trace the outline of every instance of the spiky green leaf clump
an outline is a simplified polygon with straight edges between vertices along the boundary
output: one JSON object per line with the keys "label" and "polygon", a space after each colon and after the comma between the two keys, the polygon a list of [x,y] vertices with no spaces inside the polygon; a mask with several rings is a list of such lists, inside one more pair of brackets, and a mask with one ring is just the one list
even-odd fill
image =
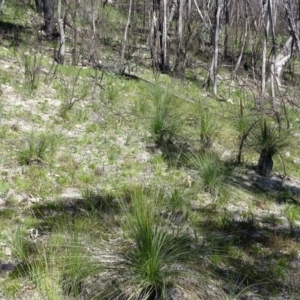
{"label": "spiky green leaf clump", "polygon": [[[114,279],[114,283],[109,282],[100,296],[108,299],[167,299],[167,295],[168,289],[175,286],[194,296],[195,290],[192,270],[187,270],[185,262],[188,258],[192,260],[194,256],[191,246],[191,240],[187,235],[175,234],[167,220],[163,220],[159,212],[162,206],[159,200],[147,197],[142,190],[138,189],[133,195],[130,207],[124,206],[125,219],[124,224],[124,232],[126,236],[126,240],[121,250],[114,262],[106,266],[108,272],[104,275],[110,274]],[[190,279],[190,287],[185,280],[188,276]]]}
{"label": "spiky green leaf clump", "polygon": [[270,176],[273,168],[273,156],[280,153],[283,149],[288,147],[290,143],[290,136],[289,132],[284,131],[275,126],[268,126],[265,118],[265,120],[255,127],[250,131],[248,145],[254,150],[260,154],[258,165],[258,173],[263,176]]}
{"label": "spiky green leaf clump", "polygon": [[194,106],[195,111],[196,123],[197,128],[196,129],[199,133],[200,138],[200,142],[204,149],[205,148],[209,148],[212,146],[213,140],[217,138],[219,130],[219,125],[217,121],[216,123],[215,116],[210,112],[209,108],[205,107],[202,103],[195,103],[195,108]]}
{"label": "spiky green leaf clump", "polygon": [[182,117],[181,117],[179,104],[177,102],[171,95],[155,87],[150,96],[152,104],[152,107],[149,112],[149,126],[150,132],[157,146],[160,146],[170,142],[179,132],[182,125]]}
{"label": "spiky green leaf clump", "polygon": [[217,154],[208,152],[209,153],[203,152],[198,153],[194,153],[190,154],[188,158],[189,164],[192,168],[195,168],[198,172],[200,176],[202,188],[210,193],[215,196],[217,196],[220,190],[225,187],[226,179],[228,178],[230,170],[226,166],[219,158]]}
{"label": "spiky green leaf clump", "polygon": [[265,119],[264,122],[260,122],[260,124],[252,129],[249,135],[249,140],[248,145],[254,150],[259,153],[264,151],[272,155],[272,156],[279,153],[284,149],[289,146],[290,138],[289,132],[281,130],[276,126],[269,126]]}

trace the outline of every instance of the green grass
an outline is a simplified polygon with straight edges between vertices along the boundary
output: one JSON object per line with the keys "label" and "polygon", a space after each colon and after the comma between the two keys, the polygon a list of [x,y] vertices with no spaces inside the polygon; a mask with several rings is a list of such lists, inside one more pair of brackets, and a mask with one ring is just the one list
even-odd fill
{"label": "green grass", "polygon": [[[162,219],[159,212],[163,205],[163,194],[159,191],[144,190],[141,188],[137,188],[132,192],[130,204],[123,203],[123,208],[124,218],[123,225],[125,236],[124,245],[120,250],[115,253],[114,263],[110,264],[104,264],[104,274],[110,274],[116,278],[115,282],[111,285],[109,280],[103,277],[104,282],[108,284],[103,292],[99,294],[102,297],[112,297],[119,300],[123,297],[133,297],[136,299],[148,299],[151,297],[162,299],[167,299],[168,290],[172,287],[176,287],[183,290],[196,299],[201,299],[197,295],[197,291],[194,280],[197,275],[190,270],[186,269],[187,259],[191,262],[197,256],[190,247],[191,239],[182,232],[171,230],[171,226],[167,219]],[[189,281],[184,280],[189,276]],[[180,268],[176,267],[180,264]]]}
{"label": "green grass", "polygon": [[197,171],[200,177],[200,183],[203,190],[210,193],[216,199],[222,194],[226,185],[226,180],[228,180],[230,173],[230,168],[222,161],[220,159],[216,153],[197,152],[199,153],[192,153],[186,157],[189,166]]}
{"label": "green grass", "polygon": [[25,142],[26,147],[24,149],[20,149],[18,153],[18,161],[20,165],[24,165],[37,164],[43,165],[47,153],[50,157],[53,156],[62,138],[61,135],[49,132],[45,132],[43,133],[31,133],[27,138]]}

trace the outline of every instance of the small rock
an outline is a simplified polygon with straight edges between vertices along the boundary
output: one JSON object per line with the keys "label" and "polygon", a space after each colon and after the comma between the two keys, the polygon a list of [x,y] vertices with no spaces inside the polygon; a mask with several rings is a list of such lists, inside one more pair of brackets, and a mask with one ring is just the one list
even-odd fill
{"label": "small rock", "polygon": [[72,188],[68,188],[61,194],[60,198],[63,200],[82,200],[82,195],[80,191],[78,190],[80,189]]}
{"label": "small rock", "polygon": [[300,165],[300,160],[298,159],[296,159],[292,161],[294,164]]}

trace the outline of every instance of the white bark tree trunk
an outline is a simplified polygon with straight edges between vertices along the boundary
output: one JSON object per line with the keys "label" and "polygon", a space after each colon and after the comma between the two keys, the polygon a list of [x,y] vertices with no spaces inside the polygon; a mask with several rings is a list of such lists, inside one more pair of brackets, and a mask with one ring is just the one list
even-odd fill
{"label": "white bark tree trunk", "polygon": [[130,0],[129,3],[128,17],[125,28],[124,32],[123,41],[121,57],[120,67],[119,71],[121,75],[125,70],[124,63],[124,58],[125,52],[127,41],[128,29],[130,24],[132,8],[132,0]]}
{"label": "white bark tree trunk", "polygon": [[64,29],[63,20],[61,16],[61,0],[58,0],[58,9],[57,7],[58,15],[58,22],[60,34],[60,44],[58,56],[58,60],[60,64],[64,64],[65,50],[65,36]]}
{"label": "white bark tree trunk", "polygon": [[184,14],[185,4],[186,6],[185,0],[179,0],[178,18],[177,29],[177,47],[176,60],[174,70],[175,68],[175,72],[179,74],[182,70],[183,69],[179,66],[183,64],[184,57],[183,56],[184,52],[182,42],[183,35],[184,21]]}
{"label": "white bark tree trunk", "polygon": [[[262,62],[262,66],[261,77],[262,75],[261,84],[261,100],[263,101],[265,95],[266,79],[266,72],[267,52],[267,46],[268,42],[269,26],[270,26],[269,22],[269,18],[267,18],[267,21],[264,21],[264,36],[263,43]],[[266,5],[263,5],[262,8],[262,18],[265,19],[266,9],[267,9]],[[260,103],[262,107],[263,104],[264,103]]]}
{"label": "white bark tree trunk", "polygon": [[223,4],[223,0],[216,0],[216,10],[215,21],[214,40],[214,51],[212,63],[213,81],[213,94],[216,95],[217,95],[217,89],[218,79],[217,75],[218,65],[218,55],[219,47],[218,47],[220,31],[220,17]]}

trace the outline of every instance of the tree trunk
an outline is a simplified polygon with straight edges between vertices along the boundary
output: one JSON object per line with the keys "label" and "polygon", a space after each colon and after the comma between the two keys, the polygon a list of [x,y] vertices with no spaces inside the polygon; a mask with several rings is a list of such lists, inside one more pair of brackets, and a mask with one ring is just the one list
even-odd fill
{"label": "tree trunk", "polygon": [[185,4],[185,0],[179,0],[178,16],[177,29],[177,43],[176,60],[174,68],[175,73],[178,75],[182,74],[184,67],[185,53],[183,47],[182,41],[183,37],[184,19]]}
{"label": "tree trunk", "polygon": [[168,45],[168,41],[167,30],[168,32],[167,25],[167,0],[163,0],[163,11],[162,28],[162,32],[161,37],[162,35],[162,42],[161,40],[162,46],[162,55],[161,62],[162,60],[161,67],[161,71],[164,72],[168,72],[170,69],[169,60]]}
{"label": "tree trunk", "polygon": [[63,20],[61,16],[61,0],[58,0],[58,22],[60,34],[60,45],[58,57],[59,63],[63,65],[64,64],[65,50],[65,38],[64,27]]}
{"label": "tree trunk", "polygon": [[238,70],[244,54],[245,47],[247,42],[248,28],[248,13],[249,1],[247,0],[245,3],[245,21],[244,32],[242,48],[240,52],[240,54],[235,67],[233,71],[233,77],[237,76],[236,75],[237,70]]}
{"label": "tree trunk", "polygon": [[129,4],[128,17],[126,24],[124,33],[122,49],[121,58],[119,73],[122,74],[123,74],[125,70],[124,62],[125,48],[126,50],[127,38],[128,29],[129,27],[131,18],[132,4],[132,0],[129,0]]}
{"label": "tree trunk", "polygon": [[35,0],[36,8],[38,14],[42,15],[43,13],[43,1],[41,0]]}
{"label": "tree trunk", "polygon": [[225,20],[225,24],[224,41],[224,52],[223,57],[226,59],[228,56],[228,29],[230,24],[229,23],[229,5],[228,0],[225,0],[224,4]]}
{"label": "tree trunk", "polygon": [[276,82],[279,87],[281,86],[281,79],[283,72],[285,66],[291,58],[293,53],[292,46],[293,41],[293,37],[290,37],[285,43],[281,50],[277,55],[274,62],[274,75]]}
{"label": "tree trunk", "polygon": [[43,9],[45,25],[45,32],[50,35],[54,33],[55,28],[54,17],[53,8],[54,10],[54,4],[53,0],[43,0]]}
{"label": "tree trunk", "polygon": [[274,27],[273,8],[273,4],[271,0],[268,0],[268,16],[271,27],[272,41],[271,60],[271,78],[270,76],[271,87],[272,107],[275,112],[278,113],[277,108],[276,100],[275,87],[275,62],[276,50],[275,31]]}
{"label": "tree trunk", "polygon": [[167,30],[167,0],[153,0],[150,12],[151,21],[149,38],[150,44],[150,48],[153,68],[157,71],[164,72],[168,72],[170,68],[169,63],[168,51]]}
{"label": "tree trunk", "polygon": [[258,173],[262,176],[266,177],[270,177],[273,167],[273,162],[272,155],[268,152],[266,150],[262,150],[258,163]]}
{"label": "tree trunk", "polygon": [[218,59],[218,52],[219,50],[218,45],[219,41],[220,25],[220,17],[223,4],[223,0],[216,0],[216,10],[215,17],[214,36],[214,51],[212,63],[213,84],[213,94],[216,95],[217,95],[217,77]]}
{"label": "tree trunk", "polygon": [[[266,79],[266,72],[267,52],[267,47],[269,28],[269,19],[268,17],[265,25],[264,23],[264,34],[263,45],[262,62],[262,66],[261,77],[262,75],[261,84],[261,104],[260,102],[261,108],[263,108],[264,102],[265,93]],[[262,10],[262,18],[265,19],[265,14],[267,7],[265,7],[267,3],[263,3]]]}

